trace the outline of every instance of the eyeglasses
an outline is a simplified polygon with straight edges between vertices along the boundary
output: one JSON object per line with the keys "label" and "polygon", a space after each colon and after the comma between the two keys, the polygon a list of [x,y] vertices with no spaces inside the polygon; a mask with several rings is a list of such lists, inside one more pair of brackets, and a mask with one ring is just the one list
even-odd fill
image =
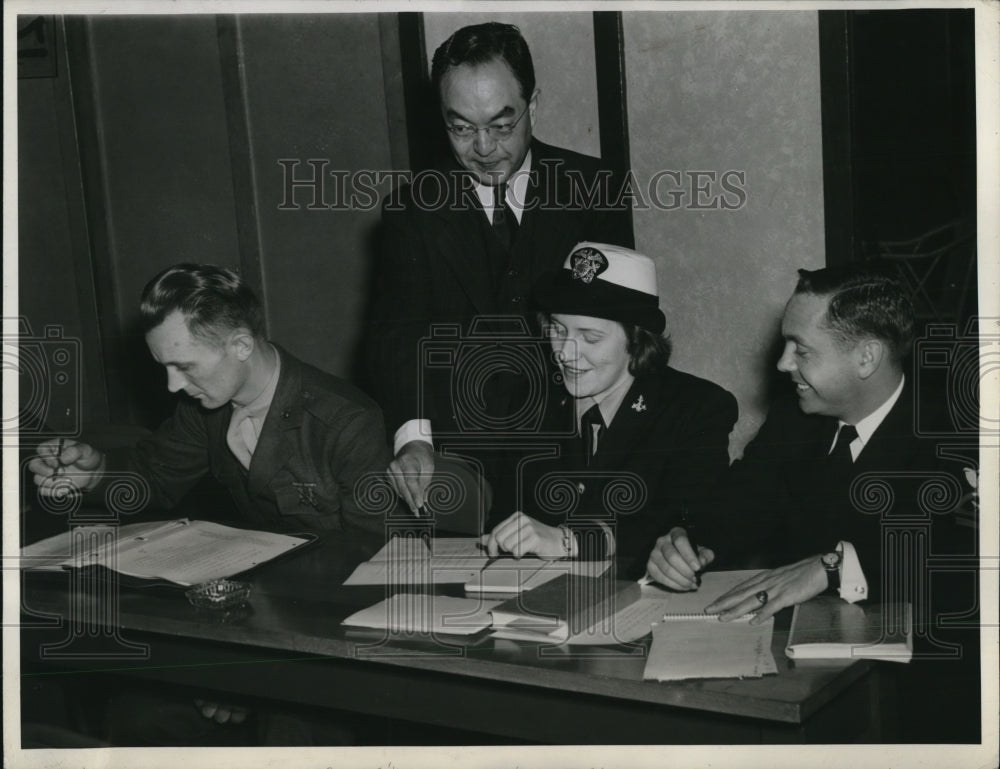
{"label": "eyeglasses", "polygon": [[447,130],[456,138],[462,140],[468,140],[484,131],[491,141],[501,141],[511,136],[516,127],[528,110],[529,103],[513,123],[497,123],[481,128],[466,124],[458,124],[452,123],[446,124]]}

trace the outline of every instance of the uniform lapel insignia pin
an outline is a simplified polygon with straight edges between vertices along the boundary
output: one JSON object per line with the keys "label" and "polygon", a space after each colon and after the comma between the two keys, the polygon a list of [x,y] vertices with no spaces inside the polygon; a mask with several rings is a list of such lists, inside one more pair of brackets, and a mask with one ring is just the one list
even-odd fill
{"label": "uniform lapel insignia pin", "polygon": [[636,401],[632,404],[631,408],[637,412],[642,412],[646,410],[646,406],[642,395],[640,395]]}
{"label": "uniform lapel insignia pin", "polygon": [[318,500],[315,493],[316,487],[316,483],[293,483],[292,485],[296,490],[301,503],[315,509],[318,508]]}

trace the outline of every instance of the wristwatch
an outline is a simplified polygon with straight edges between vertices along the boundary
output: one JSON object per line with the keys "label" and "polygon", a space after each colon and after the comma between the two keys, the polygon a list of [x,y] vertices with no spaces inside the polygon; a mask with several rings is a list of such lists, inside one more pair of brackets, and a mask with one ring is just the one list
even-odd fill
{"label": "wristwatch", "polygon": [[826,572],[828,583],[828,592],[838,595],[841,583],[840,568],[843,558],[841,550],[836,550],[821,556],[820,560]]}

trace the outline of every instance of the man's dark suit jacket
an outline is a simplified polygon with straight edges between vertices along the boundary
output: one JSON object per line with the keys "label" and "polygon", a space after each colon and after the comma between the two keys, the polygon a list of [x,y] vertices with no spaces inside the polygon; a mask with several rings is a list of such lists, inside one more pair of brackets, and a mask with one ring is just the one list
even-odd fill
{"label": "man's dark suit jacket", "polygon": [[[523,508],[526,513],[549,525],[566,524],[577,533],[582,558],[602,557],[606,539],[598,521],[610,527],[615,535],[616,555],[630,562],[629,573],[640,576],[656,539],[678,524],[684,507],[699,504],[729,466],[728,436],[739,414],[735,397],[714,383],[668,367],[657,373],[638,376],[625,396],[615,416],[599,438],[597,451],[587,466],[582,440],[577,436],[559,442],[560,456],[548,459],[530,460],[524,462]],[[573,413],[574,400],[565,393],[558,408]]]}
{"label": "man's dark suit jacket", "polygon": [[[976,555],[975,530],[956,525],[952,512],[965,490],[961,462],[939,456],[940,440],[916,434],[913,389],[908,379],[901,396],[846,474],[830,474],[828,457],[837,419],[802,414],[793,392],[777,401],[743,459],[732,467],[726,482],[710,506],[699,511],[701,544],[715,549],[718,566],[732,565],[748,554],[764,554],[767,560],[756,565],[775,567],[833,550],[840,539],[855,546],[869,589],[868,600],[907,601],[913,605],[915,661],[910,666],[891,666],[897,676],[900,738],[905,742],[978,741],[979,697],[977,567],[969,560]],[[936,699],[948,700],[947,714],[929,704]],[[943,569],[932,566],[934,561],[951,564]],[[934,404],[920,403],[925,410]]]}
{"label": "man's dark suit jacket", "polygon": [[[527,330],[538,331],[530,302],[532,288],[542,273],[559,269],[577,241],[590,240],[632,247],[634,240],[627,202],[617,202],[621,178],[615,178],[595,159],[533,140],[531,178],[525,209],[509,254],[504,253],[475,193],[475,179],[454,164],[433,174],[443,187],[429,177],[398,189],[384,201],[381,258],[375,283],[370,331],[366,346],[369,388],[383,408],[390,435],[411,418],[429,418],[436,436],[471,430],[456,421],[456,409],[463,409],[462,398],[485,397],[485,411],[502,418],[520,391],[501,384],[452,398],[451,371],[455,368],[438,355],[432,367],[421,341],[431,335],[432,325],[451,324],[457,333],[435,346],[456,348],[470,333],[473,318],[503,316],[525,319]],[[493,334],[511,328],[485,320],[476,328],[480,333]],[[475,403],[470,411],[480,413]]]}
{"label": "man's dark suit jacket", "polygon": [[[206,472],[229,491],[242,518],[249,527],[290,531],[383,531],[383,517],[362,509],[355,494],[355,483],[368,473],[382,475],[390,459],[380,410],[373,401],[356,388],[301,361],[279,348],[282,371],[248,471],[243,468],[228,446],[226,437],[232,412],[230,405],[207,411],[190,398],[182,398],[171,417],[135,448],[108,451],[108,470],[111,475],[125,471],[138,473],[148,484],[147,508],[172,509]],[[106,491],[107,480],[94,493]]]}
{"label": "man's dark suit jacket", "polygon": [[[933,523],[935,531],[946,531],[950,512],[963,492],[955,464],[937,458],[937,442],[916,435],[912,389],[908,382],[896,403],[847,472],[832,472],[829,452],[838,423],[835,418],[802,414],[794,392],[777,400],[755,439],[747,446],[743,459],[734,464],[720,492],[699,515],[703,528],[699,543],[713,548],[722,560],[750,553],[764,553],[770,565],[784,565],[811,555],[831,552],[842,539],[854,545],[873,598],[882,586],[884,540],[891,532],[922,531]],[[938,534],[938,544],[945,545],[948,539]]]}

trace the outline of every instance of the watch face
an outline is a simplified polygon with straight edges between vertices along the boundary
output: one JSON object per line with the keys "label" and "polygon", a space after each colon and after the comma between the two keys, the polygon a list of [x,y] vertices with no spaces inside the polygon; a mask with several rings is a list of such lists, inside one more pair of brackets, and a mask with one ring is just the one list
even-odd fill
{"label": "watch face", "polygon": [[841,554],[837,551],[825,554],[821,558],[823,565],[828,569],[836,569],[839,565],[841,561]]}

